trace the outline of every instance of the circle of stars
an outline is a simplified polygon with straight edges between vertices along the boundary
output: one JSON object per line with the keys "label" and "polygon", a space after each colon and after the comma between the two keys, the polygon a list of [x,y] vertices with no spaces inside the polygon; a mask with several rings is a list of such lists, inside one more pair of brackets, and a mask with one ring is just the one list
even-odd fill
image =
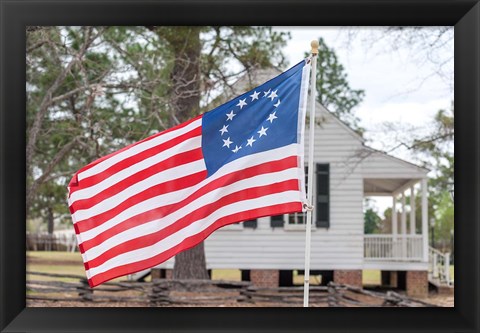
{"label": "circle of stars", "polygon": [[[219,131],[223,142],[223,146],[235,153],[239,152],[243,147],[242,145],[238,145],[231,141],[231,136],[228,135],[229,131],[228,132],[229,123],[233,122],[234,117],[246,106],[261,98],[271,99],[272,104],[276,98],[276,101],[273,107],[278,108],[282,102],[277,94],[278,89],[273,91],[270,89],[267,91],[255,91],[248,97],[252,98],[247,102],[248,98],[240,99],[236,105],[240,110],[236,111],[236,113],[232,110],[224,115],[227,117],[223,126]],[[257,134],[253,135],[249,138],[247,140],[245,147],[253,147],[254,144],[263,137],[268,135],[269,125],[273,124],[274,120],[278,118],[276,114],[277,111],[271,112],[265,122],[265,126],[262,125],[260,130],[256,131]],[[259,96],[263,93],[262,97]]]}

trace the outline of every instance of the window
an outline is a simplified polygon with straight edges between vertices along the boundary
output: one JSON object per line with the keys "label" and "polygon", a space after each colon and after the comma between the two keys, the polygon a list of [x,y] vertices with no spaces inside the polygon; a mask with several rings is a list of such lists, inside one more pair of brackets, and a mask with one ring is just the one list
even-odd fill
{"label": "window", "polygon": [[257,219],[252,219],[254,220],[248,220],[243,222],[243,227],[245,228],[249,228],[256,229],[257,227]]}
{"label": "window", "polygon": [[306,213],[294,213],[288,215],[288,224],[291,225],[300,225],[305,224],[306,220]]}
{"label": "window", "polygon": [[[288,225],[302,225],[306,223],[306,213],[295,213],[287,215],[287,221]],[[305,175],[305,191],[307,194],[308,188],[308,167],[305,167],[304,171]]]}
{"label": "window", "polygon": [[330,228],[330,199],[329,164],[317,164],[316,167],[316,202],[314,203],[315,207],[316,227],[319,228]]}
{"label": "window", "polygon": [[[315,226],[318,228],[330,228],[330,183],[329,164],[316,164],[315,168],[314,189],[314,209],[313,216],[315,220]],[[271,216],[271,221],[270,223],[272,228],[292,226],[291,231],[292,230],[301,230],[293,226],[299,225],[300,226],[306,224],[306,213],[294,213],[292,214]],[[307,192],[308,176],[308,168],[305,166],[305,186]]]}
{"label": "window", "polygon": [[[315,188],[314,197],[314,210],[315,226],[318,228],[329,228],[329,192],[330,188],[329,177],[329,164],[316,164],[315,169],[315,175],[314,184]],[[302,225],[306,223],[306,213],[296,213],[287,215],[287,221],[288,225]],[[305,171],[305,181],[306,191],[308,191],[307,185],[308,183],[308,169],[306,166]]]}
{"label": "window", "polygon": [[285,226],[284,225],[284,215],[277,215],[275,216],[271,216],[271,218],[270,223],[272,228],[281,227]]}

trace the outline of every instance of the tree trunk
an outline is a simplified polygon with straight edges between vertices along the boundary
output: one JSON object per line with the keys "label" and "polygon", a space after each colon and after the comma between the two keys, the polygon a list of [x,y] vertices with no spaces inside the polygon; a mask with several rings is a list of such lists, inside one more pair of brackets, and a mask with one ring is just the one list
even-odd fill
{"label": "tree trunk", "polygon": [[196,27],[180,27],[176,28],[167,28],[163,35],[169,42],[174,53],[174,62],[171,75],[172,85],[170,93],[171,119],[172,125],[176,125],[189,119],[197,115],[199,111],[200,93],[200,55],[201,51],[200,28]]}
{"label": "tree trunk", "polygon": [[48,233],[46,246],[45,250],[50,251],[52,250],[53,237],[54,227],[54,222],[53,209],[50,207],[48,207],[47,210],[47,229]]}
{"label": "tree trunk", "polygon": [[[171,124],[174,125],[186,121],[199,113],[200,92],[200,55],[202,46],[200,40],[200,27],[180,27],[170,28],[164,27],[157,30],[159,34],[160,38],[165,38],[171,45],[175,57],[171,76],[172,82],[172,89],[170,93],[171,117]],[[194,247],[176,255],[173,276],[177,279],[208,279],[204,247],[203,242]]]}
{"label": "tree trunk", "polygon": [[208,273],[206,267],[204,244],[202,241],[201,243],[194,247],[188,250],[184,251],[180,253],[175,256],[175,261],[173,275],[173,279],[209,279]]}
{"label": "tree trunk", "polygon": [[51,235],[53,234],[54,230],[54,222],[53,209],[50,207],[48,207],[47,210],[47,226],[48,234]]}

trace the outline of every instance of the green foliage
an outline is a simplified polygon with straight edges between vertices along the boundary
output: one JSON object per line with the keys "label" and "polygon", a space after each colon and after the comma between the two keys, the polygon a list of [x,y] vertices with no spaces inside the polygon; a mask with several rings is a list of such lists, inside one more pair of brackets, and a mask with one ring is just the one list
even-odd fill
{"label": "green foliage", "polygon": [[[201,95],[203,105],[207,102],[211,91],[220,91],[236,76],[253,67],[283,66],[285,61],[281,49],[289,38],[288,34],[274,32],[271,27],[45,27],[27,33],[26,77],[27,81],[27,141],[35,123],[40,125],[38,135],[34,144],[31,165],[27,174],[27,193],[33,193],[33,200],[28,209],[28,219],[45,219],[49,210],[53,209],[56,220],[67,215],[66,188],[72,175],[83,166],[96,159],[184,120],[176,117],[178,110],[172,107],[172,101],[178,92],[172,90],[172,74],[175,63],[183,60],[185,41],[194,41],[193,35],[197,33],[199,43],[190,46],[199,50],[199,69],[195,75],[197,94]],[[36,119],[44,102],[48,108],[41,119]],[[68,151],[60,157],[59,152],[65,147],[69,147]],[[62,74],[72,61],[73,64],[62,79]],[[197,114],[200,110],[198,104],[192,111]],[[232,67],[240,67],[236,72]]]}
{"label": "green foliage", "polygon": [[[454,114],[453,109],[451,111],[439,110],[434,118],[433,127],[431,134],[420,140],[415,140],[411,146],[418,154],[423,161],[423,165],[433,171],[432,172],[428,182],[429,194],[428,200],[429,232],[431,232],[430,220],[433,219],[434,225],[435,247],[439,248],[444,251],[451,251],[451,238],[454,228],[454,204],[451,196],[454,186],[454,154],[453,150],[454,134]],[[421,196],[418,192],[415,198],[416,202],[416,232],[421,234]],[[391,232],[391,207],[384,212],[385,218],[381,224],[382,231],[387,233]],[[411,198],[407,196],[407,205],[410,202]]]}
{"label": "green foliage", "polygon": [[355,116],[353,109],[362,102],[365,95],[364,90],[356,90],[351,88],[348,82],[344,66],[339,61],[333,49],[329,48],[326,44],[323,38],[319,38],[319,51],[317,65],[317,100],[330,111],[354,130],[361,135],[365,130],[359,126],[359,118]]}
{"label": "green foliage", "polygon": [[368,208],[364,213],[364,233],[367,234],[373,234],[378,232],[380,227],[381,219],[373,208]]}
{"label": "green foliage", "polygon": [[435,219],[435,245],[443,250],[450,249],[451,237],[451,233],[454,229],[454,204],[451,197],[451,191],[453,191],[454,181],[454,152],[453,148],[454,138],[454,110],[452,105],[452,110],[439,110],[434,118],[432,134],[422,140],[417,140],[414,144],[414,148],[424,155],[425,166],[433,170],[433,175],[429,180],[429,201],[431,205],[428,215]]}
{"label": "green foliage", "polygon": [[[34,144],[31,167],[27,175],[27,192],[32,191],[34,200],[27,210],[29,219],[45,218],[48,210],[53,208],[56,220],[68,215],[66,196],[66,188],[72,175],[83,166],[96,159],[185,120],[174,106],[175,98],[179,99],[179,91],[172,88],[173,76],[176,65],[186,57],[185,42],[189,42],[191,53],[196,47],[199,53],[197,70],[195,74],[197,98],[187,113],[190,117],[204,110],[199,106],[207,105],[224,89],[246,71],[257,68],[273,66],[283,69],[287,66],[282,49],[291,36],[287,33],[274,31],[271,27],[232,26],[178,27],[156,27],[46,27],[27,33],[26,77],[27,81],[27,140],[43,102],[47,101],[47,110],[40,122],[38,137]],[[339,64],[334,52],[321,41],[321,52],[319,68],[321,102],[349,124],[354,125],[349,119],[353,109],[361,100],[363,93],[349,88],[343,66]],[[72,60],[74,62],[59,86],[51,92],[52,101],[47,94]],[[57,156],[63,147],[70,147],[65,155]],[[77,56],[84,47],[86,52],[81,56]]]}

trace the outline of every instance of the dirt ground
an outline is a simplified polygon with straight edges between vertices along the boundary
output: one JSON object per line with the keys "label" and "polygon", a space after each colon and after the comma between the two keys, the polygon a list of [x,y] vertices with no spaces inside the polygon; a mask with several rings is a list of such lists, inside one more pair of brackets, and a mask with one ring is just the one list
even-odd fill
{"label": "dirt ground", "polygon": [[[253,302],[240,302],[236,299],[241,294],[230,291],[226,293],[217,290],[217,291],[210,293],[205,289],[200,292],[182,292],[174,291],[169,294],[179,301],[180,299],[181,304],[170,305],[158,304],[155,306],[162,307],[303,307],[303,299],[302,295],[296,296],[287,302],[283,301],[265,301],[261,298],[257,299]],[[152,306],[147,302],[107,302],[95,300],[96,301],[65,301],[67,300],[58,301],[31,299],[27,299],[27,307],[148,307]],[[27,256],[27,265],[35,270],[42,268],[53,268],[63,266],[71,271],[73,267],[81,267],[81,258],[75,254],[66,254],[50,257],[48,252],[42,257],[38,257],[34,255]],[[422,301],[442,307],[454,307],[454,296],[440,295],[432,293]],[[74,298],[78,299],[78,295],[75,291],[66,293],[56,293],[55,296],[62,298]],[[314,296],[310,302],[310,307],[324,307],[328,306],[325,300],[316,302]],[[378,300],[370,299],[360,299],[361,302],[375,306],[381,305]],[[138,293],[126,291],[114,294],[125,297],[138,296]],[[28,279],[41,280],[46,278],[35,276],[27,276]],[[210,296],[210,301],[202,303],[202,299],[208,299]],[[223,298],[222,300],[211,301],[212,298]],[[102,295],[102,292],[96,291],[95,295]],[[143,298],[147,299],[146,294]],[[225,279],[223,276],[219,279]],[[30,292],[29,295],[35,295]]]}
{"label": "dirt ground", "polygon": [[[185,299],[185,304],[167,305],[157,305],[157,307],[301,307],[303,306],[301,298],[288,303],[282,302],[261,302],[257,301],[253,303],[245,302],[237,302],[236,297],[232,297],[231,301],[224,301],[213,305],[210,301],[208,304],[198,304],[188,302],[189,295],[196,299],[205,295],[198,293],[176,293],[172,293],[172,295]],[[147,302],[105,302],[67,301],[27,300],[27,307],[150,307],[151,305]],[[422,301],[435,305],[443,307],[454,307],[454,296],[438,295],[435,293],[431,293],[428,298],[422,299]],[[327,307],[326,302],[310,302],[310,307]],[[371,302],[372,306],[379,306],[380,304],[376,302]],[[220,294],[216,293],[216,296],[223,296]],[[232,295],[232,293],[228,293],[228,295]]]}
{"label": "dirt ground", "polygon": [[454,307],[454,296],[442,295],[431,294],[426,300],[428,302],[435,305],[443,307]]}

